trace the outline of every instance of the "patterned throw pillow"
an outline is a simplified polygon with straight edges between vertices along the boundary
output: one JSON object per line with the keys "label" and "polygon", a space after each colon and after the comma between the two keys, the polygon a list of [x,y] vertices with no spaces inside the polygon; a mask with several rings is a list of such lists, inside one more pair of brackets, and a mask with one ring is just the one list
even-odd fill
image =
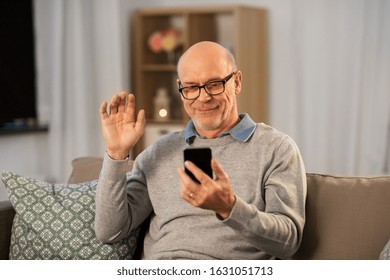
{"label": "patterned throw pillow", "polygon": [[13,224],[10,249],[10,259],[109,259],[132,259],[137,243],[139,229],[132,233],[126,238],[119,242],[111,244],[104,244],[96,239],[94,228],[95,202],[95,195],[97,180],[78,184],[52,184],[7,172],[2,173],[2,179],[9,193],[10,200],[16,212]]}

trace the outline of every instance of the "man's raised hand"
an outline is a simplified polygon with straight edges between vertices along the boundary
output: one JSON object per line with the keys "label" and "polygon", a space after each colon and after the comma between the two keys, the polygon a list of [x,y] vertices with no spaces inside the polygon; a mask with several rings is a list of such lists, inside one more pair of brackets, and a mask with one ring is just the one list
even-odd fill
{"label": "man's raised hand", "polygon": [[111,104],[109,106],[109,112],[107,101],[103,102],[100,108],[100,115],[103,135],[105,139],[107,152],[112,159],[118,160],[125,159],[143,134],[146,121],[145,118],[145,111],[140,109],[135,120],[135,98],[133,94],[127,94],[126,92],[122,91],[120,95],[114,95],[111,100]]}

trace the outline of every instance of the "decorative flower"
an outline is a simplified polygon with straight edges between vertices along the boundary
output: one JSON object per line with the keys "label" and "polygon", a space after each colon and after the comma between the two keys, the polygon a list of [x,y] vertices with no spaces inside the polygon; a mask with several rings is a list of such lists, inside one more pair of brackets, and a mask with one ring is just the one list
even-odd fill
{"label": "decorative flower", "polygon": [[181,39],[180,35],[181,35],[179,30],[174,28],[168,28],[166,29],[165,29],[153,32],[150,36],[148,42],[149,47],[154,53],[158,53],[162,51],[169,52],[173,51],[174,50],[179,46],[182,44]]}
{"label": "decorative flower", "polygon": [[161,32],[159,31],[155,31],[157,32],[152,33],[150,37],[149,36],[148,44],[150,49],[155,53],[159,53],[161,50],[161,38],[162,40]]}

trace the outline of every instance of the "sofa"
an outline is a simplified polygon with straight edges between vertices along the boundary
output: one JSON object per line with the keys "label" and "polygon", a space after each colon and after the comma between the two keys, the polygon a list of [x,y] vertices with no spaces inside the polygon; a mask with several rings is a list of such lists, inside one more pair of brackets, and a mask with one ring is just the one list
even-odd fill
{"label": "sofa", "polygon": [[[390,176],[371,177],[341,176],[307,173],[307,183],[306,222],[302,242],[299,249],[292,258],[298,260],[312,260],[316,259],[329,260],[364,260],[379,259],[381,252],[390,239]],[[102,165],[102,158],[84,157],[73,160],[72,165],[72,172],[69,178],[68,184],[76,184],[97,179]],[[0,202],[0,259],[8,259],[12,227],[15,214],[15,211],[9,201]],[[142,234],[139,235],[135,258],[139,258],[142,251]],[[127,168],[131,169],[132,161]]]}

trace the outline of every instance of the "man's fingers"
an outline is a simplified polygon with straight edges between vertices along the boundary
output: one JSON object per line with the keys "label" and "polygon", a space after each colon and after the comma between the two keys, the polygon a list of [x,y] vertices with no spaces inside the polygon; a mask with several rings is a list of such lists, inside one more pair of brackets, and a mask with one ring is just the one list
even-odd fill
{"label": "man's fingers", "polygon": [[[180,194],[182,198],[191,203],[193,202],[194,197],[196,193],[199,193],[199,185],[196,184],[185,172],[182,168],[178,168],[177,170],[180,178],[181,189],[180,190]],[[198,191],[193,191],[196,189]]]}
{"label": "man's fingers", "polygon": [[190,161],[185,161],[184,164],[186,168],[190,171],[201,184],[206,186],[208,182],[212,181],[212,178],[211,178],[198,167],[193,163]]}
{"label": "man's fingers", "polygon": [[227,176],[221,165],[213,158],[211,161],[211,166],[215,175],[216,178],[219,179],[223,179],[223,178],[227,179]]}
{"label": "man's fingers", "polygon": [[108,117],[107,106],[107,102],[105,101],[101,104],[100,111],[100,115],[102,120]]}
{"label": "man's fingers", "polygon": [[118,112],[118,106],[119,100],[117,99],[119,99],[118,95],[114,95],[111,100],[110,107],[110,115],[115,114]]}
{"label": "man's fingers", "polygon": [[[107,119],[110,115],[114,115],[118,113],[123,113],[127,116],[123,119],[128,123],[133,123],[137,131],[141,131],[143,133],[146,121],[145,112],[144,110],[140,110],[137,115],[137,117],[135,120],[135,98],[133,94],[128,94],[123,90],[120,95],[113,95],[110,105],[105,101],[101,104],[100,111],[101,119]],[[109,106],[109,111],[107,110]]]}
{"label": "man's fingers", "polygon": [[127,93],[124,91],[122,91],[119,97],[118,112],[124,112],[125,110],[126,101],[127,97]]}
{"label": "man's fingers", "polygon": [[134,116],[135,112],[135,99],[134,95],[130,93],[127,97],[126,111],[130,116]]}
{"label": "man's fingers", "polygon": [[183,186],[189,185],[191,183],[195,183],[184,170],[185,169],[179,168],[178,167],[178,172],[180,177],[180,181]]}
{"label": "man's fingers", "polygon": [[137,116],[137,120],[135,125],[135,129],[138,131],[142,131],[143,134],[143,132],[145,127],[146,119],[145,115],[145,111],[143,109],[139,111]]}

